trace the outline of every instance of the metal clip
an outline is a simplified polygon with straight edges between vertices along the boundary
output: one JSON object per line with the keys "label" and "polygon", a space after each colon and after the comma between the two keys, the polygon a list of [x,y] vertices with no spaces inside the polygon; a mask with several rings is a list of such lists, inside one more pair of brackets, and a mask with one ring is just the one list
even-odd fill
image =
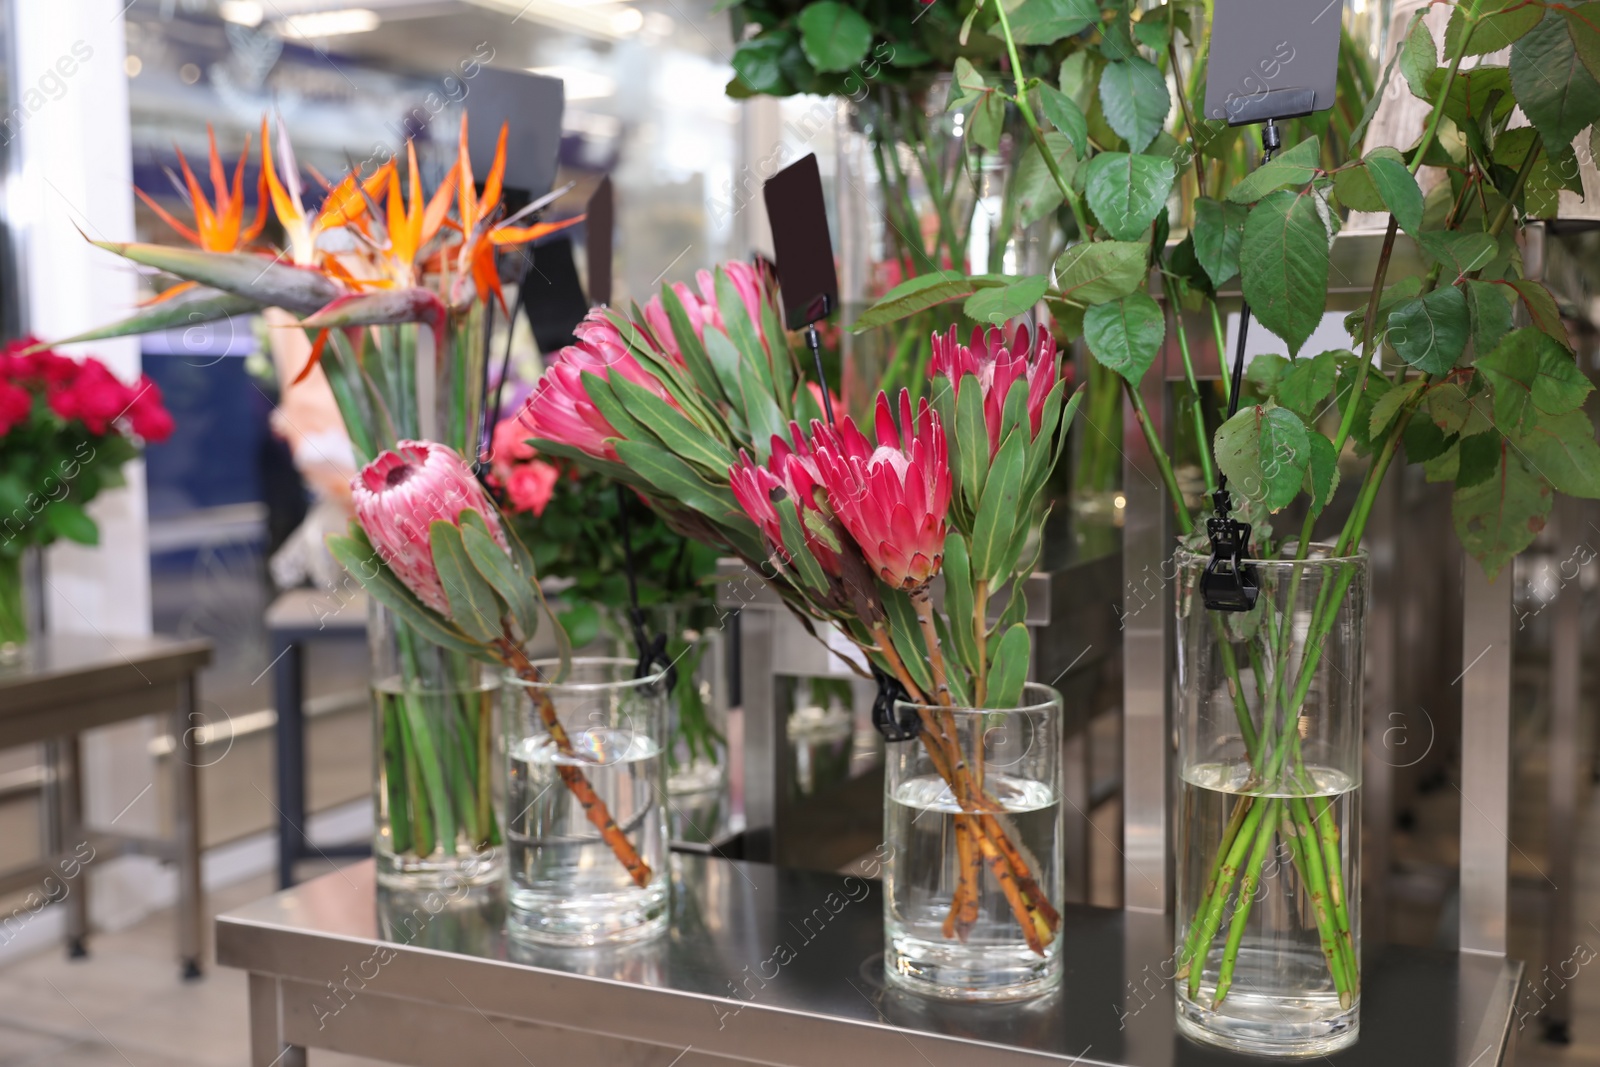
{"label": "metal clip", "polygon": [[874,728],[889,742],[909,741],[917,737],[921,723],[913,710],[907,708],[897,716],[896,704],[910,701],[909,695],[898,679],[873,664],[871,669],[878,687],[872,709],[872,720]]}
{"label": "metal clip", "polygon": [[1252,529],[1251,525],[1230,517],[1227,513],[1226,499],[1217,499],[1218,513],[1206,522],[1213,555],[1200,579],[1200,590],[1205,607],[1210,610],[1233,612],[1248,612],[1254,608],[1259,594],[1259,584],[1255,568],[1244,561],[1244,557]]}

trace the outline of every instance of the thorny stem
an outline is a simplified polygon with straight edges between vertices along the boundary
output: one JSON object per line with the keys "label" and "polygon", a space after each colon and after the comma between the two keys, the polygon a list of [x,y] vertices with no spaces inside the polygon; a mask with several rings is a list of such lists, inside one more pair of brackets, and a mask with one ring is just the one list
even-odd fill
{"label": "thorny stem", "polygon": [[1026,78],[1010,25],[1005,3],[997,0],[995,6],[999,19],[998,24],[1005,42],[1016,86],[1015,102],[1052,177],[1073,215],[1080,237],[1089,233],[1078,196],[1061,171],[1028,100]]}

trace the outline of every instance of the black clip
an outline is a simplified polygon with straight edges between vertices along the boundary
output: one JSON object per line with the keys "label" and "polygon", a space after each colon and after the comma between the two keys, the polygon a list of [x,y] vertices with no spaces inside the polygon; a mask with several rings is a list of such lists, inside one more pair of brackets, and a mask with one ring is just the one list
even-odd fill
{"label": "black clip", "polygon": [[1252,529],[1251,525],[1230,517],[1225,490],[1219,490],[1214,499],[1217,513],[1206,522],[1213,553],[1199,582],[1203,603],[1210,610],[1233,612],[1248,612],[1254,608],[1259,594],[1259,584],[1255,568],[1243,560]]}
{"label": "black clip", "polygon": [[630,613],[634,638],[640,653],[635,673],[635,679],[642,679],[658,672],[664,673],[663,682],[667,693],[674,693],[677,683],[677,668],[674,660],[667,655],[666,646],[667,638],[665,633],[659,633],[652,638],[648,637],[644,622],[644,612],[634,608]]}
{"label": "black clip", "polygon": [[888,742],[908,741],[916,737],[921,726],[915,712],[908,707],[897,716],[897,704],[910,701],[910,696],[898,679],[873,664],[872,671],[877,684],[877,691],[872,710],[872,721],[875,728]]}

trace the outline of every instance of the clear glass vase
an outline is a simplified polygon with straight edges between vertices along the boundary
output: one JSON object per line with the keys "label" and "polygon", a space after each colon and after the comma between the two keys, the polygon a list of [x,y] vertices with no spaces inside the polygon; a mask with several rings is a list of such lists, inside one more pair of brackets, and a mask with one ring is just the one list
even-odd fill
{"label": "clear glass vase", "polygon": [[1366,557],[1329,558],[1326,546],[1313,546],[1306,558],[1251,562],[1261,590],[1254,609],[1240,614],[1206,610],[1198,586],[1209,556],[1178,554],[1178,732],[1176,992],[1179,1029],[1197,1040],[1250,1053],[1293,1056],[1325,1054],[1356,1040],[1359,1024],[1359,851],[1364,610],[1367,598]]}
{"label": "clear glass vase", "polygon": [[886,756],[885,839],[889,849],[884,877],[886,974],[891,985],[927,995],[970,1000],[1016,999],[1045,993],[1060,984],[1059,906],[1062,900],[1061,696],[1048,686],[1028,684],[1018,707],[994,709],[953,709],[902,703],[896,706],[902,721],[916,717],[921,728],[917,739],[890,744]]}
{"label": "clear glass vase", "polygon": [[670,879],[668,868],[664,738],[670,708],[664,673],[635,678],[636,660],[621,658],[577,658],[565,666],[554,660],[533,663],[542,681],[508,677],[508,929],[512,935],[547,944],[579,946],[642,940],[666,929]]}
{"label": "clear glass vase", "polygon": [[5,546],[0,546],[0,664],[19,661],[25,652],[29,638],[29,618],[24,561],[26,557],[23,552],[8,552]]}
{"label": "clear glass vase", "polygon": [[[645,631],[650,638],[664,637],[664,654],[674,667],[665,752],[666,791],[669,797],[668,820],[672,841],[703,843],[720,839],[732,826],[728,743],[726,737],[728,714],[726,625],[721,612],[712,600],[699,597],[645,607]],[[631,654],[637,645],[626,610],[609,613],[606,623],[619,649]]]}
{"label": "clear glass vase", "polygon": [[369,624],[376,775],[374,853],[379,883],[401,889],[485,884],[499,878],[504,863],[497,797],[494,716],[498,678],[488,667],[466,656],[430,643],[374,601],[370,605]]}

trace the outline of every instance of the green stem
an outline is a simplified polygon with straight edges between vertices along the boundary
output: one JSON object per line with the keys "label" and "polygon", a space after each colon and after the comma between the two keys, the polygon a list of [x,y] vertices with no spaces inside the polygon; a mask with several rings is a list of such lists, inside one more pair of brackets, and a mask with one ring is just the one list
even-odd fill
{"label": "green stem", "polygon": [[377,695],[381,717],[381,741],[384,761],[385,779],[384,793],[391,836],[391,846],[395,854],[402,854],[412,848],[411,822],[407,800],[407,764],[402,725],[394,696],[380,692]]}
{"label": "green stem", "polygon": [[1174,305],[1175,332],[1178,340],[1186,378],[1192,401],[1192,414],[1197,448],[1201,463],[1204,481],[1208,494],[1216,490],[1216,479],[1211,457],[1210,441],[1207,434],[1201,395],[1194,370],[1187,335],[1183,323],[1182,308]]}
{"label": "green stem", "polygon": [[[1234,805],[1220,845],[1214,857],[1210,873],[1201,897],[1202,901],[1209,902],[1215,894],[1226,857],[1237,838],[1246,816],[1252,807],[1255,798],[1248,793],[1235,797]],[[1207,907],[1201,907],[1197,911],[1189,933],[1186,939],[1176,978],[1181,979],[1189,974],[1193,965],[1195,955],[1200,946],[1199,938],[1203,927],[1202,917],[1207,911]]]}
{"label": "green stem", "polygon": [[1218,872],[1216,889],[1206,903],[1201,915],[1203,919],[1188,973],[1188,994],[1191,999],[1196,999],[1207,956],[1207,949],[1220,927],[1224,906],[1245,859],[1246,851],[1254,840],[1260,827],[1263,811],[1270,805],[1253,804],[1245,816]]}
{"label": "green stem", "polygon": [[1124,379],[1124,390],[1132,405],[1151,454],[1157,465],[1172,503],[1180,533],[1186,536],[1193,530],[1193,523],[1168,457],[1155,431],[1143,398],[1139,391]]}
{"label": "green stem", "polygon": [[1276,834],[1276,818],[1282,802],[1276,798],[1267,802],[1259,831],[1249,857],[1232,916],[1216,989],[1212,1004],[1213,1011],[1222,1004],[1231,985],[1239,951],[1245,933],[1267,852]]}
{"label": "green stem", "polygon": [[1085,239],[1089,233],[1079,198],[1061,171],[1029,102],[1024,71],[1009,22],[1004,2],[997,2],[998,21],[1006,46],[1016,86],[1015,102],[1052,177],[1073,215],[1080,237]]}

